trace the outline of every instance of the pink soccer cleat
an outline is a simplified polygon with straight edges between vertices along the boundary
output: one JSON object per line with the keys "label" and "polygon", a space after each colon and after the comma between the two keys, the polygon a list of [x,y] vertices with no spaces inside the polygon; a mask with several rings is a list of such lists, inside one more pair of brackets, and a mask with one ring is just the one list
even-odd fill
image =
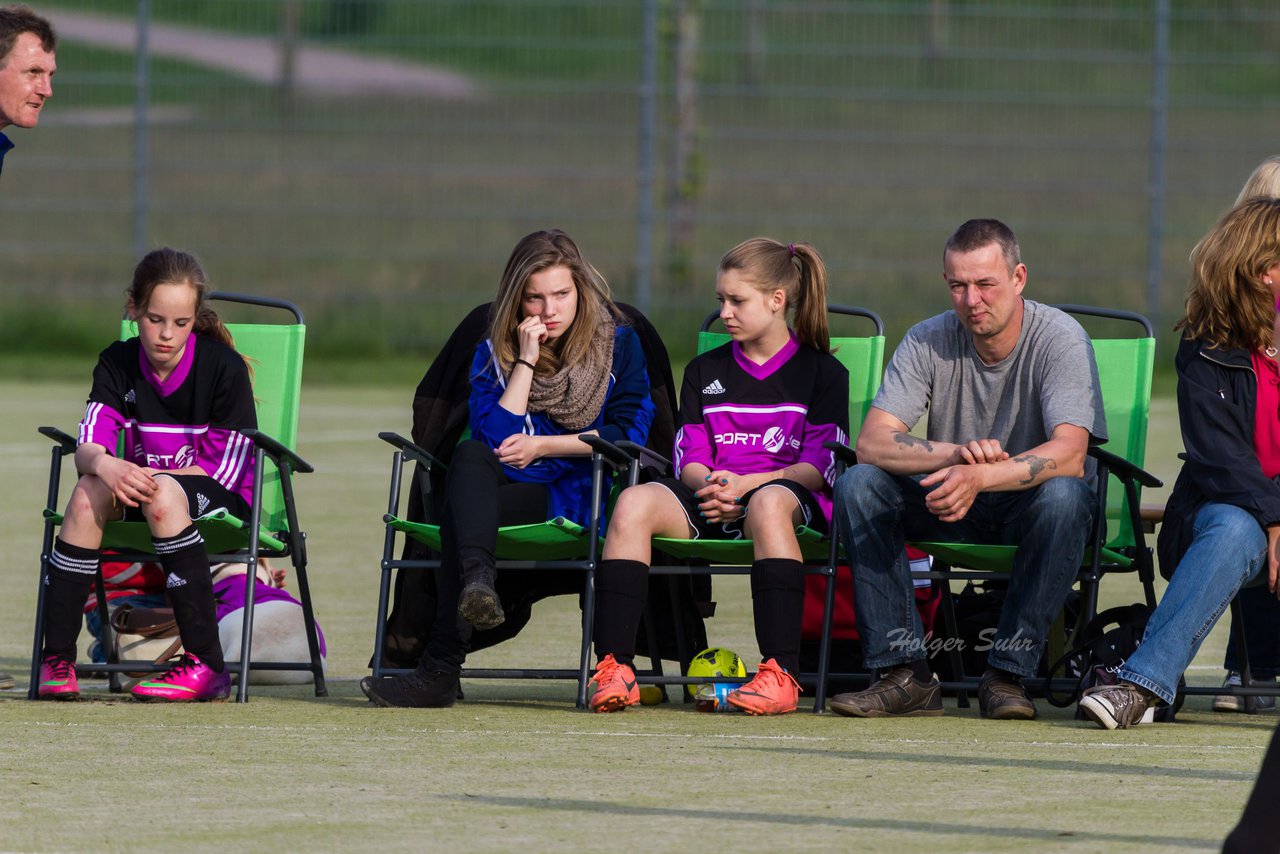
{"label": "pink soccer cleat", "polygon": [[193,655],[185,652],[173,667],[164,673],[138,683],[131,691],[134,698],[141,701],[180,702],[221,701],[229,697],[231,680],[229,672],[217,673]]}
{"label": "pink soccer cleat", "polygon": [[43,700],[76,700],[79,696],[77,677],[74,662],[69,659],[55,655],[47,655],[42,660],[40,669],[38,689],[38,699]]}

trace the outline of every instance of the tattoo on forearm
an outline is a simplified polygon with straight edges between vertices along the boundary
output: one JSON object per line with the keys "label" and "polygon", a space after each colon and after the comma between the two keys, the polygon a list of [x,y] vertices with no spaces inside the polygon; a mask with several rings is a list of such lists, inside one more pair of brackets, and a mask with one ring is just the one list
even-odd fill
{"label": "tattoo on forearm", "polygon": [[1020,481],[1021,484],[1031,484],[1041,472],[1046,469],[1052,471],[1057,469],[1056,462],[1051,459],[1031,454],[1024,454],[1014,458],[1015,462],[1027,463],[1029,466],[1029,476],[1025,479]]}
{"label": "tattoo on forearm", "polygon": [[927,452],[932,453],[934,449],[932,443],[925,439],[920,438],[907,433],[894,433],[894,442],[904,445],[923,448]]}

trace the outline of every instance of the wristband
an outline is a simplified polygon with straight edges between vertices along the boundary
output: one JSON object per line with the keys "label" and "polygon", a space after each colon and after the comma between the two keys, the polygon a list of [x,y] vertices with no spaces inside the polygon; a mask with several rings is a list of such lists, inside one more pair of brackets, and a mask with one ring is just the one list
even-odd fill
{"label": "wristband", "polygon": [[523,365],[528,367],[531,371],[536,370],[534,364],[522,358],[518,358],[514,360],[516,365]]}

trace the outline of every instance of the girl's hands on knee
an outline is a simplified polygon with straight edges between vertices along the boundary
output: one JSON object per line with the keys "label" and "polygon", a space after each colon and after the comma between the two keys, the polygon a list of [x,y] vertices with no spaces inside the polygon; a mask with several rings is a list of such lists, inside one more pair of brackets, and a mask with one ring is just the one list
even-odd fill
{"label": "girl's hands on knee", "polygon": [[700,499],[699,508],[704,517],[713,522],[726,522],[734,520],[742,516],[745,510],[738,503],[743,491],[740,477],[732,472],[718,470],[710,472],[705,478],[707,485],[696,491],[695,495]]}
{"label": "girl's hands on knee", "polygon": [[157,485],[152,475],[152,470],[146,469],[128,461],[109,456],[102,456],[98,461],[93,473],[100,478],[120,504],[130,507],[136,507],[150,502],[157,491]]}

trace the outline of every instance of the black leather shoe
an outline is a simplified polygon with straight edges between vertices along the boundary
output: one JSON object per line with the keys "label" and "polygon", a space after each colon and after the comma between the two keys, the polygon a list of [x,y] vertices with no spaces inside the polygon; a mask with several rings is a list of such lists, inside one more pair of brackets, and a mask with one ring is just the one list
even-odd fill
{"label": "black leather shoe", "polygon": [[420,666],[407,675],[378,678],[364,677],[360,682],[360,688],[373,704],[384,707],[429,708],[443,708],[453,706],[460,693],[459,672]]}

